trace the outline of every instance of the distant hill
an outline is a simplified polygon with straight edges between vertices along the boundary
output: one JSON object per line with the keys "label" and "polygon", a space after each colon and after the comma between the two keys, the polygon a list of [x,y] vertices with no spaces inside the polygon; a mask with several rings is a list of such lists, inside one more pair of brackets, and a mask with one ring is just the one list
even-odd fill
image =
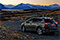
{"label": "distant hill", "polygon": [[52,4],[54,5],[48,5],[53,8],[52,9],[60,9],[59,6],[60,8],[60,5],[56,4]]}
{"label": "distant hill", "polygon": [[13,8],[15,6],[13,5],[3,5],[7,8]]}
{"label": "distant hill", "polygon": [[0,3],[0,9],[7,9],[4,5]]}
{"label": "distant hill", "polygon": [[12,9],[18,9],[22,10],[29,9],[60,9],[60,5],[56,4],[54,4],[47,6],[36,5],[30,4],[26,4],[22,3],[15,6],[13,5],[4,5],[0,3],[0,9],[7,9],[5,8]]}
{"label": "distant hill", "polygon": [[48,5],[54,7],[60,6],[58,4],[54,4],[52,5]]}
{"label": "distant hill", "polygon": [[26,4],[20,3],[22,4],[19,4],[11,9],[33,9],[31,8],[36,9],[60,9],[60,5],[56,4],[51,5],[47,6],[35,5],[30,4]]}
{"label": "distant hill", "polygon": [[20,3],[22,4],[19,4],[16,6],[11,9],[31,9],[33,7],[31,6],[26,4]]}

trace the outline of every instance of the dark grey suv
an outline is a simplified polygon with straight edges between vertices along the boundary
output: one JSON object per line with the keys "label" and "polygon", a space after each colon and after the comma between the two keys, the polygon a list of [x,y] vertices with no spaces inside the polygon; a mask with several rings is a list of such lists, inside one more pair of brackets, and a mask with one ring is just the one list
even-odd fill
{"label": "dark grey suv", "polygon": [[58,25],[58,24],[53,18],[49,17],[33,17],[31,18],[30,18],[26,21],[21,24],[21,30],[24,31],[35,31],[40,35],[44,33],[48,33],[53,32],[54,33],[58,31],[58,27],[57,29]]}

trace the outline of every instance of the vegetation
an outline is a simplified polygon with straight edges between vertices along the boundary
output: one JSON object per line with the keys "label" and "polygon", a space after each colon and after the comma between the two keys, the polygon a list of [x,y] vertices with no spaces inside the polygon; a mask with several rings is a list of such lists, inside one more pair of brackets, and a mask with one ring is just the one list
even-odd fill
{"label": "vegetation", "polygon": [[16,10],[10,11],[2,10],[1,14],[0,12],[1,16],[1,20],[5,21],[8,20],[24,20],[26,18],[24,17],[33,16],[40,16],[44,14],[46,16],[52,17],[57,21],[60,23],[59,20],[60,22],[60,9],[38,9],[40,10],[33,9],[35,10],[32,9],[30,10]]}

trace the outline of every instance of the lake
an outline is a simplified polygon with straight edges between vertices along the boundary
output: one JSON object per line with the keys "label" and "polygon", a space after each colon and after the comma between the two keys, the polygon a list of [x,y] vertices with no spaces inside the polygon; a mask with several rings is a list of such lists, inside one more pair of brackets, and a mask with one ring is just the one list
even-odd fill
{"label": "lake", "polygon": [[22,9],[1,9],[4,10],[9,10],[7,11],[14,10],[24,10]]}

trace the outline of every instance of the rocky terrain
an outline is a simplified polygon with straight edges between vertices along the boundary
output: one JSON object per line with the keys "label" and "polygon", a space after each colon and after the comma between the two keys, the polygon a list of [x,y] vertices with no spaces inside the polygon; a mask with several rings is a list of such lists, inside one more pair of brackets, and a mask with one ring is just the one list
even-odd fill
{"label": "rocky terrain", "polygon": [[[22,32],[20,28],[21,28],[20,25],[22,22],[25,22],[23,21],[8,21],[10,22],[4,21],[0,21],[0,40],[60,40],[60,32],[59,30],[58,36],[54,36],[56,35],[49,33],[51,34],[47,34],[47,33],[42,35],[38,35],[36,32],[30,31]],[[60,24],[58,28],[60,31]]]}
{"label": "rocky terrain", "polygon": [[[24,32],[21,31],[20,26],[21,23],[25,21],[22,20],[25,20],[26,17],[33,16],[31,17],[36,16],[42,16],[44,14],[46,16],[53,17],[56,21],[60,23],[60,9],[54,9],[48,10],[42,9],[38,10],[34,9],[36,10],[32,9],[29,9],[31,10],[10,10],[12,11],[8,10],[7,11],[5,10],[0,10],[0,40],[60,40],[60,31],[59,32],[59,36],[56,37],[55,35],[50,33],[51,34],[47,34],[39,35],[35,32],[30,31]],[[58,28],[60,30],[60,24]]]}
{"label": "rocky terrain", "polygon": [[[11,22],[0,22],[0,40],[30,40],[28,39],[33,40],[34,40],[33,36],[31,37],[25,33],[21,32],[20,27],[20,25],[16,22],[16,23],[14,21],[15,24],[16,24],[17,23],[19,26],[18,28],[17,26],[13,24],[9,24],[12,23],[14,22]],[[4,25],[4,23],[5,23],[5,24]],[[6,25],[7,24],[9,25]]]}
{"label": "rocky terrain", "polygon": [[46,16],[52,17],[57,21],[60,23],[60,9],[38,9],[40,10],[35,9],[31,9],[29,10],[7,10],[9,11],[5,10],[2,10],[0,13],[1,16],[0,19],[4,21],[9,20],[7,21],[14,20],[23,20],[27,17],[32,16],[40,16],[44,14]]}

